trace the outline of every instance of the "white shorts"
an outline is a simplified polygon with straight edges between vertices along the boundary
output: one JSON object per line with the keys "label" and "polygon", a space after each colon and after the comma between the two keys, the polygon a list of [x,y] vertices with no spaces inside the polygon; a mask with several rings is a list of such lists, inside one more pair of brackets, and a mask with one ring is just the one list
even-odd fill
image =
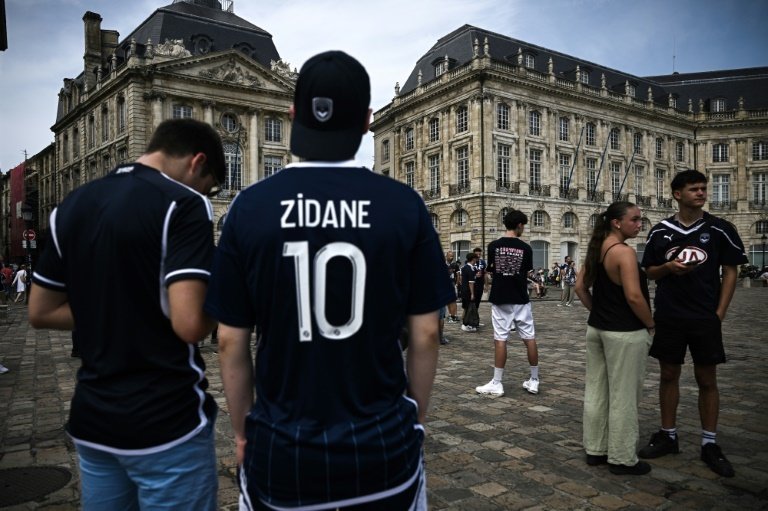
{"label": "white shorts", "polygon": [[515,326],[519,336],[522,340],[531,340],[535,338],[535,332],[531,306],[531,302],[524,304],[492,304],[492,322],[495,340],[504,341],[508,341],[509,333]]}

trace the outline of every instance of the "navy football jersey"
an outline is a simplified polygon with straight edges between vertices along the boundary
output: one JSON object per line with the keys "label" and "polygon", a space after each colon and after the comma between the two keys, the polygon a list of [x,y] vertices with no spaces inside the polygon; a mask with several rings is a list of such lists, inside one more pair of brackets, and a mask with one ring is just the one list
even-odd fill
{"label": "navy football jersey", "polygon": [[174,282],[187,279],[207,280],[214,249],[211,205],[206,197],[154,169],[138,163],[121,166],[103,178],[89,182],[70,193],[50,216],[51,237],[32,275],[35,285],[66,293],[75,320],[82,361],[72,402],[67,430],[76,443],[115,453],[159,452],[179,444],[199,433],[213,416],[216,404],[206,390],[205,365],[197,347],[184,342],[174,333],[168,314],[168,286]]}
{"label": "navy football jersey", "polygon": [[644,268],[661,265],[670,260],[678,253],[676,258],[688,262],[698,262],[697,268],[684,275],[668,275],[658,280],[655,297],[655,317],[674,319],[697,319],[712,318],[715,314],[719,302],[721,282],[720,266],[735,266],[749,262],[742,242],[733,224],[705,212],[703,217],[690,226],[686,227],[679,223],[673,216],[660,222],[649,232],[642,262]]}
{"label": "navy football jersey", "polygon": [[260,334],[255,361],[256,401],[246,421],[247,446],[246,465],[249,492],[270,506],[287,508],[332,503],[334,507],[378,499],[403,489],[418,475],[423,431],[417,420],[416,403],[405,396],[407,380],[398,338],[408,315],[435,311],[454,298],[436,233],[422,199],[411,189],[390,178],[344,164],[317,166],[303,163],[288,165],[284,170],[240,192],[230,208],[215,257],[205,309],[225,325],[249,328],[256,325]]}

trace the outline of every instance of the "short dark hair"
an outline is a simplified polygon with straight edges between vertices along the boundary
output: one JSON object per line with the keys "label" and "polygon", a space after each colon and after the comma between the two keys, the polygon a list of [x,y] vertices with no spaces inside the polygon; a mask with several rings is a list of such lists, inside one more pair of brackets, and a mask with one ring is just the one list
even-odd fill
{"label": "short dark hair", "polygon": [[473,250],[473,252],[482,252],[482,248],[480,247],[475,247]]}
{"label": "short dark hair", "polygon": [[478,257],[474,252],[469,252],[467,253],[465,258],[466,262],[468,262],[477,259]]}
{"label": "short dark hair", "polygon": [[182,157],[199,153],[205,154],[206,158],[204,169],[205,174],[213,174],[218,183],[223,183],[225,179],[226,168],[224,160],[223,148],[221,139],[217,132],[207,123],[191,119],[170,119],[160,123],[154,132],[146,149],[146,153],[160,152],[173,157]]}
{"label": "short dark hair", "polygon": [[513,230],[517,228],[519,224],[526,225],[528,221],[527,215],[521,211],[513,209],[507,213],[504,217],[503,221],[506,229],[509,230]]}
{"label": "short dark hair", "polygon": [[675,175],[671,182],[671,190],[674,191],[682,190],[687,184],[704,183],[708,183],[708,178],[704,174],[696,170],[691,169],[689,170],[681,171]]}

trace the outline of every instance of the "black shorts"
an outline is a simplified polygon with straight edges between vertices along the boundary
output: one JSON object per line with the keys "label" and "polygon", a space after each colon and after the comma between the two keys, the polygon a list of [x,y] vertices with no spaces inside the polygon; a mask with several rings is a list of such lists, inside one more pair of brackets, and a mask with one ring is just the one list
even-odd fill
{"label": "black shorts", "polygon": [[649,354],[662,362],[673,364],[683,364],[687,347],[690,351],[694,364],[705,365],[713,365],[726,362],[726,358],[722,339],[721,322],[715,315],[712,319],[688,320],[656,320],[656,331]]}

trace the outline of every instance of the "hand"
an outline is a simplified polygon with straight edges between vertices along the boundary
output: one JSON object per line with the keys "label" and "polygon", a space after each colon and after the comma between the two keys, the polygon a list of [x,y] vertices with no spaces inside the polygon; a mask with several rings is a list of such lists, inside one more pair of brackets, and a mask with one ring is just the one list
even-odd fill
{"label": "hand", "polygon": [[669,269],[671,274],[678,275],[684,275],[696,269],[698,265],[687,265],[679,259],[676,259],[664,264],[669,265]]}
{"label": "hand", "polygon": [[721,311],[719,308],[716,312],[717,317],[718,317],[721,322],[724,320],[725,316],[725,311]]}

